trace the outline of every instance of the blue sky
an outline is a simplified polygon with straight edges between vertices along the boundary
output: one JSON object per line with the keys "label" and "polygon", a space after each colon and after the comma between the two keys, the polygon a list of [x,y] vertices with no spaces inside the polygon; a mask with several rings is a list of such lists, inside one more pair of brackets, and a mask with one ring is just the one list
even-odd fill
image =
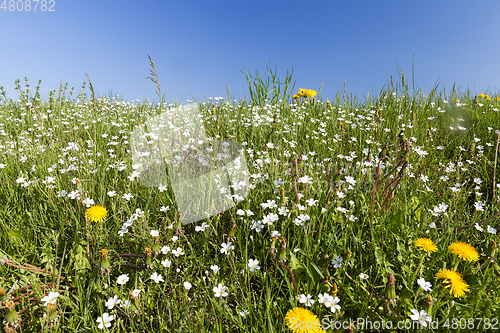
{"label": "blue sky", "polygon": [[500,36],[500,1],[291,1],[172,1],[54,0],[54,12],[42,11],[39,4],[36,12],[0,10],[0,84],[11,98],[17,99],[14,82],[27,76],[32,88],[41,79],[42,96],[46,99],[50,90],[58,89],[61,79],[79,91],[88,73],[98,95],[119,94],[124,100],[146,99],[157,100],[155,85],[147,79],[149,66],[148,53],[155,62],[162,88],[167,101],[203,100],[208,97],[226,97],[226,82],[233,97],[243,98],[248,91],[242,70],[265,72],[266,66],[277,67],[280,78],[284,78],[288,70],[294,69],[295,88],[319,89],[322,84],[322,98],[333,98],[346,82],[346,90],[362,99],[367,94],[378,93],[390,80],[391,75],[398,80],[398,66],[402,68],[411,84],[412,62],[414,58],[416,86],[429,92],[438,81],[450,90],[454,82],[463,91],[468,88],[474,93],[497,92],[500,87]]}

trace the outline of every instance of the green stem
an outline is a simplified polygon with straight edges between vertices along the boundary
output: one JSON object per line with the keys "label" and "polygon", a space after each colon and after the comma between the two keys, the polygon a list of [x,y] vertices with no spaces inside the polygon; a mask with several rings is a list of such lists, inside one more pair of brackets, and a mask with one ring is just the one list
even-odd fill
{"label": "green stem", "polygon": [[425,256],[425,254],[422,254],[420,260],[419,264],[416,269],[415,272],[412,277],[410,286],[414,286],[413,285],[415,281],[416,277],[420,270]]}

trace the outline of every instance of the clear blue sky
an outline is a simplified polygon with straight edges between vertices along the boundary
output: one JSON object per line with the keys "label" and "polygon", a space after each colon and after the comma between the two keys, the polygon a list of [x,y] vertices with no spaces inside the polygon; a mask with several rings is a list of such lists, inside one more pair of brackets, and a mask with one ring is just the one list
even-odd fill
{"label": "clear blue sky", "polygon": [[291,1],[195,1],[185,0],[177,1],[55,0],[54,12],[42,11],[39,4],[36,12],[0,10],[0,83],[11,98],[18,99],[13,85],[15,80],[27,77],[33,88],[41,78],[42,97],[47,98],[49,90],[58,89],[61,79],[79,91],[88,73],[98,94],[118,94],[125,100],[157,99],[155,85],[148,79],[149,53],[155,62],[162,88],[168,101],[194,99],[202,102],[207,97],[226,96],[226,82],[235,98],[243,98],[248,92],[242,70],[265,72],[266,65],[277,66],[281,79],[293,66],[296,88],[318,89],[322,85],[322,98],[331,98],[346,85],[346,90],[362,98],[368,93],[378,93],[390,80],[390,76],[398,77],[397,66],[401,67],[410,81],[414,56],[416,86],[429,92],[438,80],[450,90],[454,82],[463,90],[469,88],[473,93],[496,92],[500,85],[500,1],[435,1]]}

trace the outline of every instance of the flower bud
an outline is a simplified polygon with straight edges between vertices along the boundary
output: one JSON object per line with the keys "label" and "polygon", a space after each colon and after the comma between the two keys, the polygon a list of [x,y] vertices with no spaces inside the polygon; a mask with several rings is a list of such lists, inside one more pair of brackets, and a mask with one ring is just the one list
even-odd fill
{"label": "flower bud", "polygon": [[146,247],[144,252],[146,253],[146,265],[149,266],[150,266],[152,261],[151,256],[152,253],[151,248]]}
{"label": "flower bud", "polygon": [[388,275],[388,281],[385,288],[384,295],[388,300],[392,300],[396,299],[395,284],[395,278],[393,274],[389,272]]}
{"label": "flower bud", "polygon": [[303,169],[304,168],[303,155],[302,153],[299,157],[298,163],[298,167],[299,169]]}
{"label": "flower bud", "polygon": [[176,223],[176,230],[181,230],[182,228],[181,214],[179,213],[178,212]]}
{"label": "flower bud", "polygon": [[333,283],[333,287],[332,292],[333,295],[336,295],[338,291],[338,288],[336,283]]}
{"label": "flower bud", "polygon": [[404,134],[403,130],[401,130],[398,136],[400,144],[404,143],[406,140],[406,138]]}
{"label": "flower bud", "polygon": [[16,322],[19,316],[16,310],[15,309],[15,303],[12,301],[7,301],[4,306],[6,309],[5,321],[8,323],[12,323]]}
{"label": "flower bud", "polygon": [[235,236],[236,228],[236,224],[235,220],[232,220],[232,225],[228,235],[229,237],[233,237]]}
{"label": "flower bud", "polygon": [[152,251],[157,252],[161,251],[160,250],[159,237],[158,235],[157,237],[155,237],[153,246],[152,247]]}
{"label": "flower bud", "polygon": [[339,168],[335,176],[334,182],[338,184],[340,181],[340,180],[342,173],[343,169],[341,168]]}
{"label": "flower bud", "polygon": [[286,242],[283,236],[282,238],[281,236],[280,240],[281,246],[278,252],[278,259],[281,260],[285,260],[286,254]]}
{"label": "flower bud", "polygon": [[49,320],[53,320],[57,319],[57,315],[58,313],[56,305],[54,304],[49,303],[47,306],[48,311],[49,313],[48,318]]}
{"label": "flower bud", "polygon": [[7,301],[8,299],[7,291],[2,287],[0,285],[0,302]]}
{"label": "flower bud", "polygon": [[429,316],[431,316],[431,314],[433,303],[432,295],[428,294],[425,300],[424,310],[426,311]]}
{"label": "flower bud", "polygon": [[381,160],[385,159],[385,158],[387,154],[387,152],[388,144],[386,143],[383,148],[379,154],[379,160]]}
{"label": "flower bud", "polygon": [[110,268],[111,266],[109,262],[108,256],[108,252],[105,248],[98,252],[101,252],[102,256],[100,266],[102,269],[106,269],[106,270]]}
{"label": "flower bud", "polygon": [[278,237],[273,237],[271,240],[271,249],[274,250],[275,250],[276,246],[275,246],[277,238]]}
{"label": "flower bud", "polygon": [[324,293],[330,293],[332,288],[331,289],[331,285],[328,280],[329,280],[329,276],[326,276],[324,280],[323,281],[322,286],[322,290],[320,290]]}

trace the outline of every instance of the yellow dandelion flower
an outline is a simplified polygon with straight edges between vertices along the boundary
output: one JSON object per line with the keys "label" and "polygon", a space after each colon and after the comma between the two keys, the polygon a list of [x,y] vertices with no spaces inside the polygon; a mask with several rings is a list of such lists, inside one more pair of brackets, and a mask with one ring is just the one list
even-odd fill
{"label": "yellow dandelion flower", "polygon": [[10,311],[11,311],[15,308],[15,304],[14,301],[11,300],[7,301],[4,305],[4,307]]}
{"label": "yellow dandelion flower", "polygon": [[307,95],[307,90],[302,88],[299,88],[299,92],[296,94],[300,97],[306,97]]}
{"label": "yellow dandelion flower", "polygon": [[321,327],[320,322],[318,318],[314,313],[309,310],[304,308],[297,307],[288,311],[285,317],[285,323],[293,332],[298,333],[313,333],[326,332]]}
{"label": "yellow dandelion flower", "polygon": [[462,297],[465,293],[469,291],[469,285],[462,279],[461,274],[453,270],[449,270],[445,269],[438,272],[435,276],[435,278],[440,279],[444,279],[443,283],[446,285],[445,288],[450,288],[450,294],[452,294],[456,297]]}
{"label": "yellow dandelion flower", "polygon": [[307,92],[306,93],[307,97],[313,97],[317,95],[317,92],[313,90],[309,89],[305,91]]}
{"label": "yellow dandelion flower", "polygon": [[437,247],[430,238],[420,238],[416,240],[414,244],[415,246],[420,247],[421,250],[427,252],[435,252],[437,251]]}
{"label": "yellow dandelion flower", "polygon": [[109,257],[108,256],[108,250],[106,249],[101,249],[103,250],[98,251],[102,253],[102,257],[105,258]]}
{"label": "yellow dandelion flower", "polygon": [[461,259],[469,261],[476,261],[479,259],[479,255],[475,248],[469,244],[462,242],[453,242],[448,248],[448,250],[452,253],[456,255]]}
{"label": "yellow dandelion flower", "polygon": [[108,212],[106,208],[102,206],[98,205],[95,205],[86,210],[85,215],[86,218],[94,222],[99,222],[103,220],[107,217]]}

